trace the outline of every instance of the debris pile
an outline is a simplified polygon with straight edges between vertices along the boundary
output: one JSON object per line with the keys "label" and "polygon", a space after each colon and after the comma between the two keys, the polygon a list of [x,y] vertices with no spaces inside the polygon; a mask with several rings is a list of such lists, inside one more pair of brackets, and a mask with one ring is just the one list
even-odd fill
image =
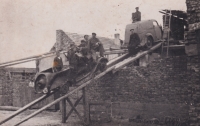
{"label": "debris pile", "polygon": [[199,73],[200,65],[196,65],[200,62],[200,56],[194,56],[193,58],[189,57],[188,58],[188,66],[187,64],[188,72],[188,77],[192,79],[188,80],[188,96],[190,97],[188,97],[190,101],[189,104],[190,105],[189,108],[190,125],[190,126],[194,126],[200,123],[200,117],[199,119],[200,115],[199,112],[200,110],[199,105],[200,105],[199,101],[200,97],[200,84],[199,86],[200,80],[200,75]]}
{"label": "debris pile", "polygon": [[200,22],[200,4],[199,0],[186,0],[187,10],[188,20],[189,24],[192,24]]}

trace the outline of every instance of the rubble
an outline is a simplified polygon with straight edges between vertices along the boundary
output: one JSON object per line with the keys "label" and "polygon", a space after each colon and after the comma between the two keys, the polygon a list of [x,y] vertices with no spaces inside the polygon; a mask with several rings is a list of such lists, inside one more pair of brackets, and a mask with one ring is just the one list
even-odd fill
{"label": "rubble", "polygon": [[196,38],[198,37],[196,36],[198,36],[196,32],[200,29],[200,4],[199,0],[186,0],[187,12],[187,18],[189,26],[189,31],[186,31],[185,34],[185,38],[189,44],[190,43],[193,44],[198,42]]}
{"label": "rubble", "polygon": [[200,22],[200,4],[199,0],[186,0],[187,12],[188,20],[189,24],[192,24]]}

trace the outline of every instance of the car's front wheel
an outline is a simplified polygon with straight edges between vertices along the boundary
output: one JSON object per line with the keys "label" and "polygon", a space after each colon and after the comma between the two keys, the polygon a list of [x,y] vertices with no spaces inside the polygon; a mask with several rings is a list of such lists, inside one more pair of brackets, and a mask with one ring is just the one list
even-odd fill
{"label": "car's front wheel", "polygon": [[[46,86],[46,80],[47,82],[46,77],[45,75],[41,75],[36,79],[35,84],[35,92],[38,93],[44,93],[44,90]],[[45,93],[48,93],[48,91],[45,91]]]}

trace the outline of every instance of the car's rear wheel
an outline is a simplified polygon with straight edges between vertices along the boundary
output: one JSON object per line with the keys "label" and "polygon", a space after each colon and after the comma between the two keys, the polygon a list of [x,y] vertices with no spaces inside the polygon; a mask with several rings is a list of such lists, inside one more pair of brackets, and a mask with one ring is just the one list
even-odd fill
{"label": "car's rear wheel", "polygon": [[146,45],[149,49],[150,48],[153,46],[153,39],[150,35],[149,37],[148,35]]}

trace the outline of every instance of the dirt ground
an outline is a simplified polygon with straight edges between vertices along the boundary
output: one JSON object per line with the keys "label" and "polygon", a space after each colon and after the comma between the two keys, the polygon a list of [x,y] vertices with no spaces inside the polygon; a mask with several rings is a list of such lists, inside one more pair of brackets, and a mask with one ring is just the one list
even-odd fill
{"label": "dirt ground", "polygon": [[[33,118],[32,118],[25,122],[20,125],[21,126],[82,126],[81,122],[76,119],[76,115],[73,113],[69,119],[69,121],[68,121],[64,124],[61,123],[61,114],[58,110],[58,112],[56,112],[45,111],[37,115]],[[15,117],[9,121],[3,124],[2,126],[11,126],[17,123],[21,119],[34,112],[34,110],[27,110],[26,112]],[[14,111],[0,111],[0,120],[10,115]]]}
{"label": "dirt ground", "polygon": [[[75,113],[72,113],[72,114],[69,118],[66,123],[61,123],[61,113],[59,111],[55,112],[45,111],[41,113],[33,118],[21,124],[20,126],[83,126],[81,122],[79,120]],[[148,124],[140,124],[136,123],[122,122],[118,123],[114,122],[102,123],[98,122],[94,123],[94,122],[89,125],[91,126],[149,126]],[[25,117],[31,113],[35,111],[36,110],[27,110],[26,112],[15,117],[9,121],[3,124],[2,126],[12,126],[17,123],[21,119]],[[8,116],[14,112],[15,111],[0,111],[0,120]],[[156,125],[152,125],[150,126],[155,126]]]}

